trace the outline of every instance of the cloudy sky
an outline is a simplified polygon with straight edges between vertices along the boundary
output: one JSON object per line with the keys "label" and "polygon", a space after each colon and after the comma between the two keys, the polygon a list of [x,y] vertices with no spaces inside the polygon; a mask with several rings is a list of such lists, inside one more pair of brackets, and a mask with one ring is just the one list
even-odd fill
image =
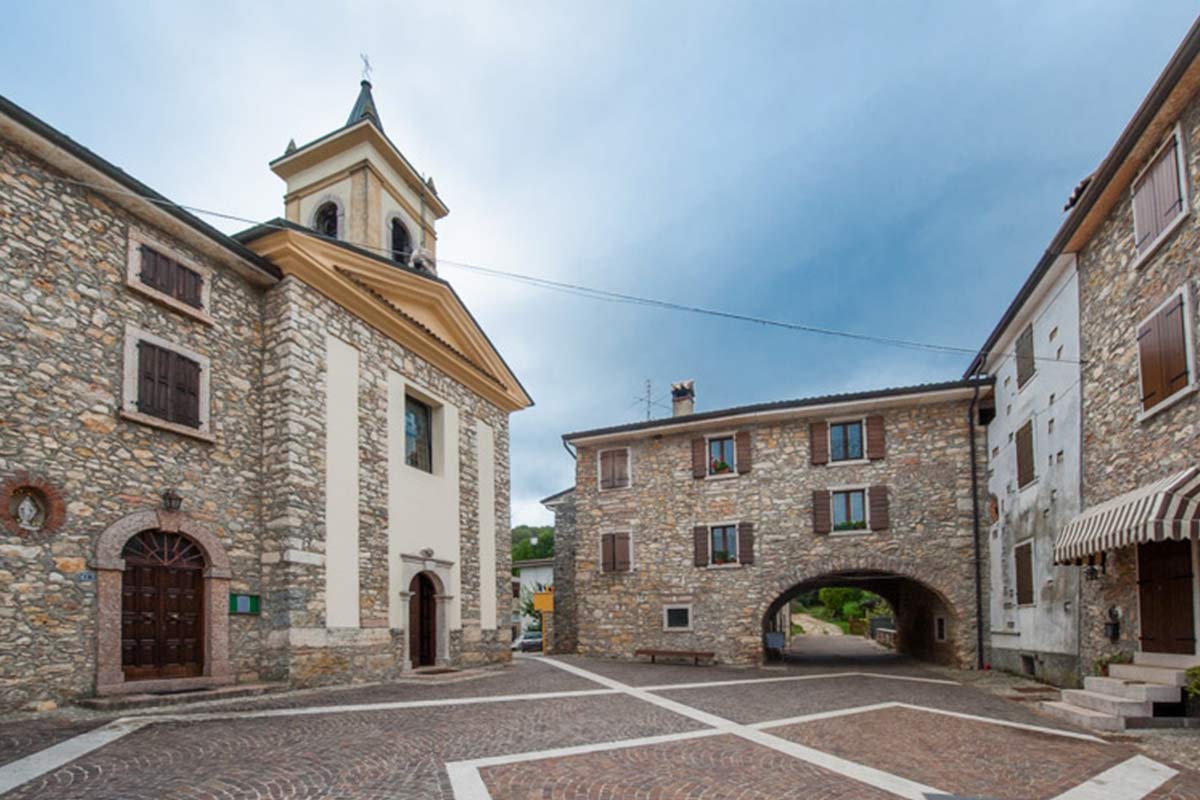
{"label": "cloudy sky", "polygon": [[[303,143],[342,125],[357,94],[361,51],[370,54],[377,103],[386,131],[417,167],[434,178],[452,213],[438,228],[441,258],[623,292],[838,329],[965,347],[979,347],[1059,225],[1064,198],[1107,151],[1198,12],[1195,0],[1016,2],[570,3],[329,3],[27,3],[6,5],[0,40],[0,92],[178,202],[259,220],[281,215],[283,185],[266,167],[292,137]],[[959,377],[970,357],[918,352],[577,297],[474,274],[447,264],[442,267],[538,403],[512,419],[513,523],[548,521],[536,500],[573,483],[573,463],[560,444],[562,432],[645,418],[645,381],[651,380],[654,415],[668,415],[670,381],[695,378],[700,409]],[[246,226],[212,219],[230,233]]]}

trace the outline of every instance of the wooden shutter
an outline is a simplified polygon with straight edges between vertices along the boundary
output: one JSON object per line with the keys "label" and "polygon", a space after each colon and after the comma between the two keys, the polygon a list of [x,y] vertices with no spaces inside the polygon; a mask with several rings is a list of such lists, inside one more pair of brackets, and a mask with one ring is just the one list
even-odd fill
{"label": "wooden shutter", "polygon": [[1016,344],[1017,387],[1021,388],[1034,375],[1036,368],[1034,345],[1034,332],[1031,324],[1019,335]]}
{"label": "wooden shutter", "polygon": [[696,526],[693,530],[694,560],[694,565],[698,567],[703,567],[708,565],[708,528],[705,526]]}
{"label": "wooden shutter", "polygon": [[199,363],[179,354],[171,354],[173,358],[172,376],[173,380],[173,400],[171,412],[171,421],[192,427],[200,427],[200,402],[199,395],[201,367]]}
{"label": "wooden shutter", "polygon": [[613,461],[612,468],[612,473],[614,486],[618,488],[628,487],[630,483],[629,476],[629,470],[630,452],[627,448],[613,452],[612,457]]}
{"label": "wooden shutter", "polygon": [[876,531],[889,529],[890,525],[888,487],[883,485],[878,485],[869,487],[868,494],[870,529]]}
{"label": "wooden shutter", "polygon": [[869,460],[879,460],[886,458],[886,443],[885,424],[883,416],[876,415],[866,418],[866,455]]}
{"label": "wooden shutter", "polygon": [[1155,160],[1146,170],[1135,185],[1133,198],[1136,248],[1139,255],[1146,251],[1179,213],[1182,206],[1182,199],[1178,168],[1177,152],[1178,142],[1173,136],[1171,141],[1158,155]]}
{"label": "wooden shutter", "polygon": [[828,426],[825,421],[810,423],[809,431],[811,463],[815,465],[827,464],[829,460]]}
{"label": "wooden shutter", "polygon": [[706,477],[708,464],[706,451],[707,447],[706,441],[703,437],[699,437],[692,440],[692,465],[693,477],[698,479]]}
{"label": "wooden shutter", "polygon": [[614,540],[614,571],[629,571],[631,564],[631,538],[629,533],[618,533],[613,536]]}
{"label": "wooden shutter", "polygon": [[1162,349],[1158,321],[1156,317],[1146,322],[1138,331],[1138,345],[1143,409],[1148,409],[1156,405],[1166,397],[1165,389],[1162,378]]}
{"label": "wooden shutter", "polygon": [[169,353],[145,341],[138,341],[138,386],[137,407],[140,412],[166,419],[168,415],[168,403],[170,384],[170,376]]}
{"label": "wooden shutter", "polygon": [[610,572],[615,570],[615,538],[614,534],[602,534],[601,539],[601,567],[604,572]]}
{"label": "wooden shutter", "polygon": [[742,564],[754,564],[754,524],[751,522],[743,522],[738,524],[737,528],[738,544],[738,561]]}
{"label": "wooden shutter", "polygon": [[1018,430],[1015,438],[1016,444],[1017,466],[1018,486],[1023,488],[1034,480],[1035,474],[1033,431],[1032,419]]}
{"label": "wooden shutter", "polygon": [[1189,369],[1186,350],[1184,309],[1182,293],[1170,302],[1157,315],[1161,356],[1162,381],[1165,393],[1164,399],[1187,386],[1189,381]]}
{"label": "wooden shutter", "polygon": [[1017,601],[1018,605],[1028,605],[1034,603],[1034,597],[1032,571],[1032,546],[1029,542],[1014,548],[1015,574]]}
{"label": "wooden shutter", "polygon": [[741,431],[736,434],[735,438],[736,456],[736,465],[738,474],[745,474],[750,472],[752,464],[752,458],[751,435],[748,431]]}
{"label": "wooden shutter", "polygon": [[175,264],[176,274],[176,295],[181,301],[198,309],[203,307],[202,293],[203,279],[200,274],[180,264]]}
{"label": "wooden shutter", "polygon": [[813,529],[816,534],[828,534],[832,529],[832,520],[830,491],[813,491]]}

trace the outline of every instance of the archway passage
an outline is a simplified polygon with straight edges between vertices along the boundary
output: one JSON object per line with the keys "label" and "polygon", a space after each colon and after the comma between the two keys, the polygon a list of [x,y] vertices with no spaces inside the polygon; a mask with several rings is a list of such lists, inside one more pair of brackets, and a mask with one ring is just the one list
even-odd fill
{"label": "archway passage", "polygon": [[147,529],[129,539],[122,552],[125,566],[122,578],[122,667],[126,680],[138,680],[200,676],[204,667],[203,611],[204,604],[203,573],[206,566],[204,555],[196,543],[183,535]]}
{"label": "archway passage", "polygon": [[411,664],[414,668],[435,665],[437,656],[437,624],[436,587],[432,578],[423,572],[413,577],[409,589],[410,593],[409,606],[409,647]]}
{"label": "archway passage", "polygon": [[[801,581],[779,595],[769,606],[763,618],[764,641],[776,645],[783,635],[782,657],[793,663],[832,664],[848,661],[877,661],[888,657],[888,651],[865,645],[868,639],[885,642],[895,654],[943,664],[957,665],[959,659],[955,645],[958,614],[950,602],[939,592],[923,582],[908,576],[880,570],[848,570],[829,572]],[[860,622],[843,635],[792,637],[790,607],[795,598],[813,595],[830,588],[847,588],[863,590],[882,598],[890,608],[892,615],[873,617],[870,609],[865,609]]]}

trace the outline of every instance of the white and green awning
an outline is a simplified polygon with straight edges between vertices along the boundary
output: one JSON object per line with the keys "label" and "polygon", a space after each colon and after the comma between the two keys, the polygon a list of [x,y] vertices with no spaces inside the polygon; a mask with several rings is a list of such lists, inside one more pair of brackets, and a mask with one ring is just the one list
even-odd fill
{"label": "white and green awning", "polygon": [[1084,511],[1063,528],[1056,539],[1055,557],[1056,563],[1072,563],[1114,549],[1140,543],[1181,539],[1200,536],[1200,468],[1191,467],[1156,482],[1111,499]]}

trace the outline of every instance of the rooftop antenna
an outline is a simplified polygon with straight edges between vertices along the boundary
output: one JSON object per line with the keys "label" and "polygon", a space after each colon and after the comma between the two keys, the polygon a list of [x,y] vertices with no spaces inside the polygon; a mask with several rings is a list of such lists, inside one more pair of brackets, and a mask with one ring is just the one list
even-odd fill
{"label": "rooftop antenna", "polygon": [[360,53],[360,58],[363,64],[362,71],[362,81],[370,83],[370,76],[372,69],[368,56],[364,53]]}

